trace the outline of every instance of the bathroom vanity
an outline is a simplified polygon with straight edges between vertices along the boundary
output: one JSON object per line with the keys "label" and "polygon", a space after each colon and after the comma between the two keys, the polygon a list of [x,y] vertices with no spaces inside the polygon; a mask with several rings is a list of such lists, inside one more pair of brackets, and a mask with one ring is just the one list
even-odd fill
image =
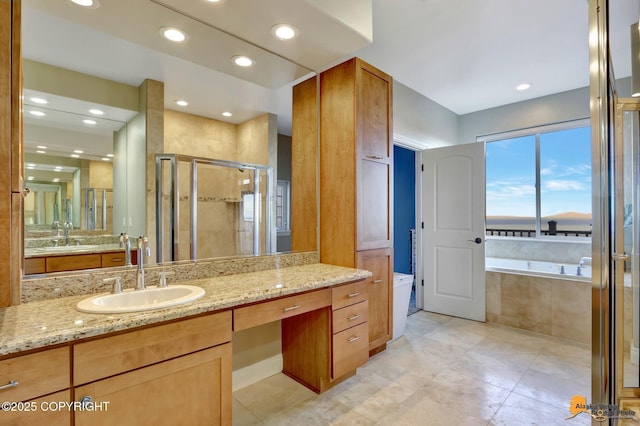
{"label": "bathroom vanity", "polygon": [[[0,379],[2,400],[13,402],[15,410],[0,413],[5,418],[28,424],[41,424],[44,418],[47,424],[111,424],[126,418],[132,424],[231,424],[231,341],[233,332],[280,320],[282,325],[283,372],[316,392],[322,392],[351,376],[369,357],[367,280],[372,274],[366,271],[320,264],[309,265],[197,280],[188,283],[205,289],[206,295],[197,301],[169,309],[113,315],[80,313],[74,306],[87,295],[29,303],[2,309],[4,331],[0,336]],[[76,403],[72,407],[45,413],[42,409],[52,406],[48,401]]]}

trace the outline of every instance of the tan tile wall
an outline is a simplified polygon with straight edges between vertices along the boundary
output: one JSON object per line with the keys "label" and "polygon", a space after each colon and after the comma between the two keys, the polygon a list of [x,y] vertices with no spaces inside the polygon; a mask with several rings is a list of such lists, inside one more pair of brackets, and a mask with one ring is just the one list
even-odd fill
{"label": "tan tile wall", "polygon": [[591,342],[591,285],[587,282],[495,272],[486,272],[486,285],[487,321],[508,326],[568,339],[587,344]]}

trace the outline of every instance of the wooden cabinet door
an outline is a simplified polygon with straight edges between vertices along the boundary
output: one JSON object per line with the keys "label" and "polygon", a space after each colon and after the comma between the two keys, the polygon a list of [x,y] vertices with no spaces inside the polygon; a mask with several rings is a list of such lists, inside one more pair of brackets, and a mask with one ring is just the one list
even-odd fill
{"label": "wooden cabinet door", "polygon": [[75,388],[75,400],[79,402],[86,396],[90,396],[96,405],[107,402],[106,410],[98,411],[75,411],[75,422],[76,426],[125,425],[231,425],[231,376],[232,364],[231,343],[204,350],[115,376]]}
{"label": "wooden cabinet door", "polygon": [[357,267],[363,269],[371,271],[374,275],[367,280],[368,286],[368,293],[369,315],[368,319],[369,329],[369,349],[372,350],[384,345],[391,339],[392,330],[393,306],[393,289],[391,281],[392,261],[392,249],[388,248],[386,249],[370,250],[357,253]]}
{"label": "wooden cabinet door", "polygon": [[392,196],[392,167],[389,163],[366,159],[360,159],[359,164],[357,190],[357,251],[389,247],[393,247]]}
{"label": "wooden cabinet door", "polygon": [[392,155],[393,144],[392,127],[392,78],[369,64],[357,59],[356,66],[357,96],[357,112],[356,127],[358,151],[359,157],[390,162]]}
{"label": "wooden cabinet door", "polygon": [[9,408],[8,410],[0,412],[1,423],[5,426],[39,425],[56,426],[69,426],[71,423],[71,411],[65,404],[71,401],[70,389],[62,391],[39,398],[34,399]]}

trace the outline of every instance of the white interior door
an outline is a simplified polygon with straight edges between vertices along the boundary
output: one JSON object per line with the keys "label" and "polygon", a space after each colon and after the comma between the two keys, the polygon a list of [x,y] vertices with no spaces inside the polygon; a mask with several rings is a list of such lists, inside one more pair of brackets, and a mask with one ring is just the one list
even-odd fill
{"label": "white interior door", "polygon": [[423,244],[424,310],[485,322],[485,258],[484,249],[485,227],[485,170],[484,143],[473,143],[426,150],[424,154],[423,192],[422,196],[424,221]]}

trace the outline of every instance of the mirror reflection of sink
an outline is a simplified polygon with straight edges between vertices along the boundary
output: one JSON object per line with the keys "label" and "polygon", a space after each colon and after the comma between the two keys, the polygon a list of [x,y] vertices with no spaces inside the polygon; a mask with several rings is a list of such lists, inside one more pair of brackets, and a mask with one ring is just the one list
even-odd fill
{"label": "mirror reflection of sink", "polygon": [[35,248],[32,250],[39,252],[70,252],[88,250],[95,249],[98,245],[71,245],[67,246],[57,246],[41,247]]}
{"label": "mirror reflection of sink", "polygon": [[146,311],[165,308],[179,305],[194,301],[204,296],[205,292],[201,287],[186,285],[172,285],[165,288],[148,287],[147,289],[138,291],[131,289],[119,294],[102,294],[90,297],[79,302],[76,307],[80,312],[95,313],[120,313]]}

